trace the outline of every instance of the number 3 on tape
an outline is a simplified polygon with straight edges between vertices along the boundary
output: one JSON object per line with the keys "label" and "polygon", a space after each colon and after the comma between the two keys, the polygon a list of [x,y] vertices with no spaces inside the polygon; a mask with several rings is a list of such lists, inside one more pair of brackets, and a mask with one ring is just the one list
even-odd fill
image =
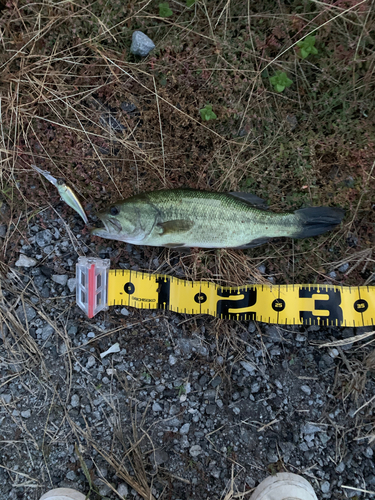
{"label": "number 3 on tape", "polygon": [[113,305],[122,305],[146,309],[161,309],[190,314],[207,314],[225,319],[246,320],[254,320],[270,323],[333,326],[359,326],[374,325],[375,311],[375,287],[338,287],[330,285],[251,285],[239,287],[222,287],[209,282],[191,282],[172,277],[128,270],[109,270],[110,260],[80,257],[77,264],[76,302],[89,318]]}

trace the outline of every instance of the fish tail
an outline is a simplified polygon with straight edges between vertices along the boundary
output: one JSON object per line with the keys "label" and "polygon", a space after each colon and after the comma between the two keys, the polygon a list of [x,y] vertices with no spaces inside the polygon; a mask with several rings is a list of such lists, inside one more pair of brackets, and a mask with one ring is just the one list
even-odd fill
{"label": "fish tail", "polygon": [[306,238],[322,234],[332,229],[339,224],[340,224],[345,214],[345,211],[339,208],[325,207],[310,207],[297,210],[293,213],[298,219],[300,228],[291,236],[294,238]]}

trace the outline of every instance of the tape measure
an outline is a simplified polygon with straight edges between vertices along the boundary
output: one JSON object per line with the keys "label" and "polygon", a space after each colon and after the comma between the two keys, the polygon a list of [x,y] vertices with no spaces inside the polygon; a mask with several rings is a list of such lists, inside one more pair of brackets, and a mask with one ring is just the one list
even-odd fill
{"label": "tape measure", "polygon": [[205,281],[196,282],[179,279],[171,276],[128,270],[109,270],[110,260],[84,258],[80,257],[77,266],[77,304],[91,317],[110,306],[123,306],[144,309],[161,309],[187,314],[206,314],[225,319],[248,320],[287,325],[356,326],[374,326],[375,310],[375,286],[348,287],[329,285],[271,285],[258,284],[235,287],[224,287]]}

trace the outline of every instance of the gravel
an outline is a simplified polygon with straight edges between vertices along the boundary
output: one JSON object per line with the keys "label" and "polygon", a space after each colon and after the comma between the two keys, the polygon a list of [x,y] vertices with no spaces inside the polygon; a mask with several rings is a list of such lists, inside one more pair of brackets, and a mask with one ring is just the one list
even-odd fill
{"label": "gravel", "polygon": [[[137,481],[131,464],[142,457],[147,478],[152,478],[155,498],[167,493],[174,499],[225,496],[233,474],[236,492],[252,489],[273,470],[305,471],[319,498],[338,500],[347,497],[367,498],[357,490],[343,490],[342,485],[374,491],[375,487],[374,444],[371,440],[373,433],[375,384],[370,363],[371,345],[364,341],[339,347],[319,348],[320,344],[349,338],[371,330],[312,326],[289,327],[249,322],[220,322],[203,316],[191,317],[166,311],[138,310],[123,306],[113,307],[89,320],[75,304],[74,292],[76,255],[60,221],[47,209],[43,220],[48,229],[33,225],[27,237],[29,248],[16,255],[15,260],[24,255],[37,261],[32,267],[15,266],[2,282],[2,292],[8,308],[20,321],[23,329],[0,325],[0,418],[2,441],[18,445],[3,447],[3,463],[12,473],[0,469],[0,500],[16,499],[35,500],[52,487],[73,487],[87,494],[88,484],[74,445],[78,446],[98,492],[111,500],[119,497],[103,482],[103,477],[121,496],[137,500],[142,499],[121,474],[126,467]],[[139,269],[157,270],[163,261],[154,254],[148,261],[144,252],[130,245],[125,245],[123,263]],[[99,251],[87,235],[75,240],[94,254]],[[129,450],[135,441],[139,455],[133,456]],[[113,467],[105,457],[118,461],[120,467]],[[105,244],[105,253],[110,256],[114,249]],[[71,231],[80,237],[79,226]],[[13,287],[21,282],[22,293]],[[53,253],[43,251],[51,245]]]}

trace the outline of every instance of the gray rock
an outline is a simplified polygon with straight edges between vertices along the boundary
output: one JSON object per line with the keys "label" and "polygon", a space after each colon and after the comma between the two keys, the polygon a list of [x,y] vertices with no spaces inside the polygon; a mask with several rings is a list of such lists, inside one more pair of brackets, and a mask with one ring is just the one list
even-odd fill
{"label": "gray rock", "polygon": [[33,320],[35,318],[36,314],[34,308],[29,305],[26,304],[24,308],[21,304],[16,310],[16,313],[19,319],[22,323],[26,323],[26,319],[29,322]]}
{"label": "gray rock", "polygon": [[207,405],[207,406],[205,411],[207,415],[214,415],[216,412],[216,405],[214,404],[211,404]]}
{"label": "gray rock", "polygon": [[162,411],[162,408],[159,403],[155,402],[154,402],[152,406],[152,410],[155,412],[159,412]]}
{"label": "gray rock", "polygon": [[169,364],[172,366],[176,364],[177,362],[177,358],[173,355],[171,354],[169,357]]}
{"label": "gray rock", "polygon": [[38,246],[43,248],[50,244],[52,242],[53,236],[50,230],[46,229],[37,233],[35,236],[35,241]]}
{"label": "gray rock", "polygon": [[301,389],[305,394],[310,395],[311,395],[311,390],[309,386],[305,385],[304,385],[300,387],[302,388]]}
{"label": "gray rock", "polygon": [[10,403],[12,398],[11,394],[2,394],[1,393],[0,398],[5,404],[9,404]]}
{"label": "gray rock", "polygon": [[59,275],[56,274],[52,275],[52,280],[56,283],[61,285],[64,286],[67,284],[68,279],[68,275]]}
{"label": "gray rock", "polygon": [[221,384],[222,380],[220,376],[215,377],[212,381],[211,384],[211,385],[214,389],[215,388],[219,386]]}
{"label": "gray rock", "polygon": [[89,356],[86,366],[87,370],[88,369],[92,367],[96,364],[96,361],[94,356]]}
{"label": "gray rock", "polygon": [[198,457],[202,452],[203,451],[200,445],[192,445],[189,451],[190,455],[194,458]]}
{"label": "gray rock", "polygon": [[329,481],[324,481],[321,485],[321,489],[322,493],[328,493],[330,490],[330,486],[331,486]]}
{"label": "gray rock", "polygon": [[302,334],[300,333],[299,332],[296,336],[295,340],[298,342],[304,342],[306,341],[306,337]]}
{"label": "gray rock", "polygon": [[256,330],[256,326],[254,321],[249,321],[248,330],[249,333],[254,333]]}
{"label": "gray rock", "polygon": [[106,484],[102,484],[99,488],[99,494],[102,498],[105,497],[111,493],[112,489]]}
{"label": "gray rock", "polygon": [[71,325],[68,329],[67,333],[69,334],[67,335],[73,336],[77,334],[78,330],[77,326],[75,325]]}
{"label": "gray rock", "polygon": [[155,48],[154,42],[146,35],[140,31],[134,31],[132,37],[132,42],[130,52],[134,55],[142,57],[146,57],[149,53],[149,52]]}
{"label": "gray rock", "polygon": [[3,224],[1,224],[0,227],[0,237],[3,238],[6,236],[7,230],[7,226]]}
{"label": "gray rock", "polygon": [[340,273],[345,273],[349,268],[349,263],[346,263],[342,265],[338,268],[338,270]]}
{"label": "gray rock", "polygon": [[42,340],[46,340],[54,333],[54,329],[51,325],[47,324],[44,328],[43,326],[41,337],[42,335]]}
{"label": "gray rock", "polygon": [[204,391],[204,395],[203,393],[205,399],[213,401],[216,397],[216,390],[214,389],[208,389]]}
{"label": "gray rock", "polygon": [[21,416],[24,418],[30,418],[31,416],[31,412],[30,410],[26,410],[21,412]]}
{"label": "gray rock", "polygon": [[67,285],[71,293],[73,293],[75,291],[76,287],[76,278],[71,278],[67,280]]}
{"label": "gray rock", "polygon": [[345,464],[346,463],[342,462],[340,464],[339,463],[335,469],[336,472],[338,473],[342,473],[345,469]]}
{"label": "gray rock", "polygon": [[31,257],[27,257],[27,256],[21,253],[19,256],[19,257],[15,264],[18,267],[25,267],[27,268],[35,266],[38,262],[37,260]]}
{"label": "gray rock", "polygon": [[122,315],[127,316],[131,313],[124,307],[123,307],[120,312]]}
{"label": "gray rock", "polygon": [[44,284],[46,280],[46,277],[42,275],[37,275],[39,276],[35,276],[34,281],[35,286],[39,289],[42,289]]}
{"label": "gray rock", "polygon": [[306,435],[310,434],[314,434],[318,432],[321,432],[321,428],[315,425],[310,423],[307,423],[302,426],[301,431]]}
{"label": "gray rock", "polygon": [[256,382],[251,385],[251,390],[250,388],[251,393],[258,393],[260,389],[260,384]]}
{"label": "gray rock", "polygon": [[66,474],[66,478],[71,481],[74,481],[76,478],[77,477],[74,471],[70,471]]}
{"label": "gray rock", "polygon": [[241,361],[240,363],[243,368],[248,372],[251,374],[254,374],[256,370],[253,364],[247,361]]}
{"label": "gray rock", "polygon": [[183,434],[187,434],[189,433],[190,425],[189,423],[185,423],[181,428],[180,430],[180,434],[185,435]]}
{"label": "gray rock", "polygon": [[373,456],[373,451],[371,447],[367,447],[364,453],[367,458],[372,458]]}
{"label": "gray rock", "polygon": [[270,341],[273,342],[279,342],[283,339],[282,338],[279,328],[275,325],[267,325],[265,329]]}
{"label": "gray rock", "polygon": [[117,488],[117,493],[123,498],[127,497],[129,493],[127,485],[124,483],[120,483]]}
{"label": "gray rock", "polygon": [[78,395],[77,394],[73,394],[75,395],[72,395],[71,401],[71,405],[73,408],[77,408],[78,407],[80,403],[80,399]]}
{"label": "gray rock", "polygon": [[167,452],[166,451],[161,449],[157,449],[154,454],[155,460],[156,465],[160,465],[168,461],[169,460],[169,456]]}

